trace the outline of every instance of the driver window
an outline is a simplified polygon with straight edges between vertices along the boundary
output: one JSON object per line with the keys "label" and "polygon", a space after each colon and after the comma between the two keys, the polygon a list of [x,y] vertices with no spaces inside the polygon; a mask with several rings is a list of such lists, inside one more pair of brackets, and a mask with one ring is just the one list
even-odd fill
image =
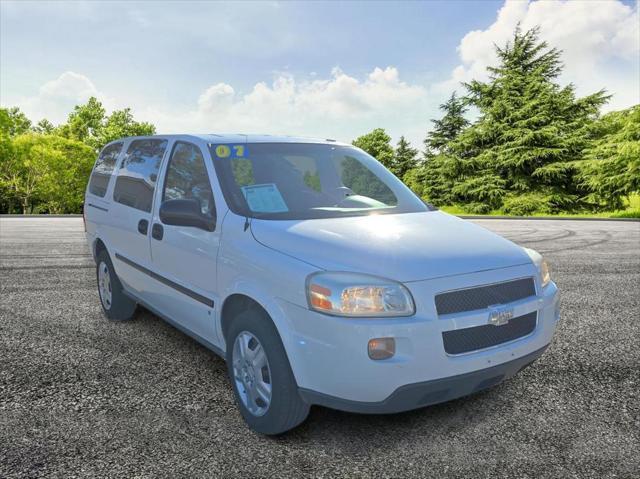
{"label": "driver window", "polygon": [[162,201],[178,199],[194,199],[199,202],[202,215],[211,218],[215,217],[215,207],[213,194],[201,150],[196,146],[190,143],[178,142],[174,147],[167,170]]}

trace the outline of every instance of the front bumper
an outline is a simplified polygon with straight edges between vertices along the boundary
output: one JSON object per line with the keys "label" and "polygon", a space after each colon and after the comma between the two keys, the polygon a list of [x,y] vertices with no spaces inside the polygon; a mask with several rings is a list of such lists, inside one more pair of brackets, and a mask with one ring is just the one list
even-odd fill
{"label": "front bumper", "polygon": [[[462,354],[447,354],[443,344],[443,332],[487,324],[488,314],[485,310],[438,316],[434,302],[435,294],[441,291],[535,275],[535,267],[520,266],[492,271],[412,283],[407,283],[416,303],[416,315],[411,317],[367,319],[345,318],[327,316],[283,300],[279,301],[283,316],[289,324],[280,332],[297,383],[303,395],[312,403],[322,404],[339,402],[338,408],[350,410],[349,404],[355,404],[360,411],[363,403],[370,403],[372,409],[381,408],[398,395],[410,398],[401,400],[391,410],[410,409],[425,404],[442,401],[472,392],[485,380],[499,376],[508,377],[519,369],[522,359],[543,351],[551,341],[557,324],[559,295],[553,283],[543,289],[536,283],[537,295],[511,304],[516,318],[537,311],[537,323],[533,332],[525,337],[489,348],[477,350]],[[371,338],[393,337],[396,341],[396,355],[389,360],[373,361],[367,355],[367,343]],[[469,374],[482,379],[467,386],[439,387]],[[482,372],[511,363],[499,374]],[[404,391],[418,389],[417,397]],[[432,401],[423,397],[431,392],[435,395]]]}
{"label": "front bumper", "polygon": [[350,412],[372,414],[383,414],[396,413],[415,409],[451,400],[472,394],[494,386],[511,377],[532,363],[541,356],[548,346],[546,346],[527,355],[514,360],[481,370],[450,377],[406,385],[395,390],[389,397],[382,401],[375,402],[353,401],[324,394],[303,388],[299,389],[300,396],[308,403]]}

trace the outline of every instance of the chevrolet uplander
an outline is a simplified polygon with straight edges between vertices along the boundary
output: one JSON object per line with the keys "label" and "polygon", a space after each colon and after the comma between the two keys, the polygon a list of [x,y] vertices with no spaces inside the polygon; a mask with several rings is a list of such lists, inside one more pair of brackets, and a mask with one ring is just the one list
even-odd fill
{"label": "chevrolet uplander", "polygon": [[500,383],[536,360],[550,343],[559,317],[559,295],[544,259],[535,251],[523,248],[479,226],[444,213],[424,203],[376,160],[358,148],[330,140],[267,136],[213,135],[166,135],[126,138],[111,142],[99,154],[87,186],[84,214],[87,239],[96,262],[98,291],[105,317],[114,321],[129,320],[140,304],[226,359],[230,380],[240,412],[250,427],[263,434],[281,434],[304,421],[312,404],[371,415],[406,411],[464,396]]}

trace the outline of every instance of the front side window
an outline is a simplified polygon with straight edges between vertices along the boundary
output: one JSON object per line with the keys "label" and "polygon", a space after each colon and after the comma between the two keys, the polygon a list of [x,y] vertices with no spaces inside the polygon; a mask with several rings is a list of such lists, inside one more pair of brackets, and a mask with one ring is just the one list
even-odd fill
{"label": "front side window", "polygon": [[109,181],[116,164],[118,156],[123,146],[123,142],[118,142],[106,146],[100,154],[97,160],[89,182],[89,192],[94,195],[101,197],[105,196]]}
{"label": "front side window", "polygon": [[167,146],[168,141],[164,139],[145,139],[133,141],[128,149],[118,172],[114,192],[114,201],[147,212],[151,212],[154,190],[161,161]]}
{"label": "front side window", "polygon": [[210,145],[212,157],[229,207],[237,214],[264,219],[308,219],[428,211],[428,207],[387,170],[370,156],[355,147],[325,144],[282,143],[259,143],[238,145]]}
{"label": "front side window", "polygon": [[162,201],[181,199],[192,199],[198,202],[202,214],[209,218],[215,218],[215,208],[214,199],[202,152],[197,146],[189,143],[178,142],[174,148],[167,170]]}

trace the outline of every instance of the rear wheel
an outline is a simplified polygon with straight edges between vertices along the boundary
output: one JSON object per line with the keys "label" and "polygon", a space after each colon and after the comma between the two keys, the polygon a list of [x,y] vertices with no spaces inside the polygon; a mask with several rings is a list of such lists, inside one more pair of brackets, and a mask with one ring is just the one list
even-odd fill
{"label": "rear wheel", "polygon": [[253,308],[239,314],[234,320],[227,335],[227,364],[237,404],[245,421],[253,430],[266,435],[280,434],[293,428],[305,420],[309,411],[309,406],[301,398],[283,346],[278,333],[269,316],[263,311],[257,308]]}
{"label": "rear wheel", "polygon": [[124,294],[121,282],[116,274],[109,256],[105,249],[98,254],[96,272],[99,295],[102,307],[107,319],[115,321],[121,321],[131,319],[136,308],[136,302]]}

